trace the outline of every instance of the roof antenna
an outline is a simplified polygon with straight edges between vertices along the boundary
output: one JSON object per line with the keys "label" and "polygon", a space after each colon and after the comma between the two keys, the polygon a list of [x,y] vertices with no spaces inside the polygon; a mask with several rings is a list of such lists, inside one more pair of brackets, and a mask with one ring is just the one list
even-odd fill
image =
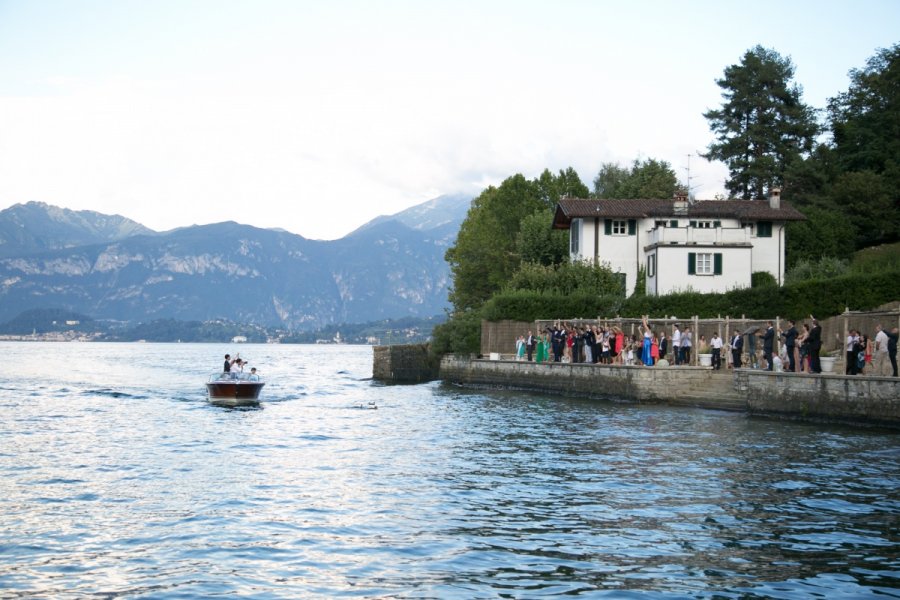
{"label": "roof antenna", "polygon": [[683,168],[686,172],[686,190],[688,195],[687,200],[690,205],[693,205],[696,200],[692,190],[698,186],[692,186],[692,182],[693,178],[691,175],[691,168],[690,163],[692,154],[688,152],[687,156],[687,167]]}

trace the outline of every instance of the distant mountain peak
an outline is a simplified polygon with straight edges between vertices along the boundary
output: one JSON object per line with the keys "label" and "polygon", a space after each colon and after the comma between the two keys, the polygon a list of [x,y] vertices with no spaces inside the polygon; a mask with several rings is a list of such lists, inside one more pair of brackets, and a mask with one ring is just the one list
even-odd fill
{"label": "distant mountain peak", "polygon": [[383,215],[375,218],[350,233],[348,237],[357,234],[377,225],[390,221],[396,221],[411,229],[419,231],[426,231],[454,224],[454,229],[458,229],[458,225],[464,220],[472,200],[471,194],[448,194],[434,198],[391,215]]}
{"label": "distant mountain peak", "polygon": [[157,233],[134,221],[118,215],[108,215],[88,210],[72,210],[37,201],[32,201],[24,204],[17,204],[0,211],[0,256],[11,256],[122,240],[135,235]]}

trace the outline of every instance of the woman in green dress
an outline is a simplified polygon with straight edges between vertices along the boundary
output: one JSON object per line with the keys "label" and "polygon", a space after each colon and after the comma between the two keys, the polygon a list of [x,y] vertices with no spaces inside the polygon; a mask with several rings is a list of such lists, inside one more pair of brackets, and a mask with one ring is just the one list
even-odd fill
{"label": "woman in green dress", "polygon": [[548,356],[547,343],[544,335],[538,335],[538,341],[536,355],[536,362],[540,364],[547,360]]}

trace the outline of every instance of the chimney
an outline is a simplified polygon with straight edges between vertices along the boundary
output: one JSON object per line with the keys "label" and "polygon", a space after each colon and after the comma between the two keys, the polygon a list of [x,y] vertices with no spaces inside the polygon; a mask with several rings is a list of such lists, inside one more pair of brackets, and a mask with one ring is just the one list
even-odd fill
{"label": "chimney", "polygon": [[674,205],[674,210],[675,214],[686,214],[688,207],[688,192],[684,189],[677,189],[673,195]]}
{"label": "chimney", "polygon": [[770,191],[769,204],[770,208],[776,210],[780,210],[780,197],[781,189],[776,187]]}

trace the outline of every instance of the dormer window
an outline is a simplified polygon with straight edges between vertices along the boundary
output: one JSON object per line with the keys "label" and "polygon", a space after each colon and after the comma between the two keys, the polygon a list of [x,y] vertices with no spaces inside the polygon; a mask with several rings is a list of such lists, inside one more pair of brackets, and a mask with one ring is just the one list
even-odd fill
{"label": "dormer window", "polygon": [[621,236],[628,235],[635,235],[637,222],[636,219],[605,219],[605,235]]}

